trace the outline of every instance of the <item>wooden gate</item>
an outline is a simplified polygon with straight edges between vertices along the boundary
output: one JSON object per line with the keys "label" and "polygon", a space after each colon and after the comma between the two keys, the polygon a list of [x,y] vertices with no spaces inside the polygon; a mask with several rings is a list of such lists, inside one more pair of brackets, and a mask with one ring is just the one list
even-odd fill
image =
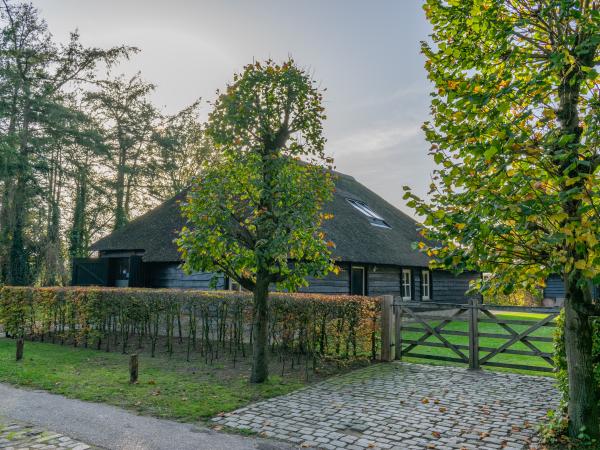
{"label": "wooden gate", "polygon": [[[389,343],[391,350],[381,359],[423,359],[454,362],[467,365],[473,369],[488,366],[543,372],[551,372],[555,369],[552,354],[553,329],[556,325],[556,318],[560,312],[560,308],[536,308],[483,305],[477,300],[472,300],[467,304],[462,305],[431,302],[415,302],[393,301],[389,299],[383,304],[389,304],[391,320],[382,322],[388,324],[391,336]],[[388,345],[385,338],[382,346]]]}

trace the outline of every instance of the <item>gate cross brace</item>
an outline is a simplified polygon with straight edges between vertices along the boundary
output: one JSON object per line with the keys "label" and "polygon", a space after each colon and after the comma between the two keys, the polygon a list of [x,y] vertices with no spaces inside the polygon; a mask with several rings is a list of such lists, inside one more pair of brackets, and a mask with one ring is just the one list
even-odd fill
{"label": "gate cross brace", "polygon": [[[450,323],[452,319],[466,310],[462,309],[457,312],[434,328],[430,326],[427,322],[417,315],[413,314],[412,310],[401,305],[401,310],[411,316],[418,322],[422,324],[427,332],[416,341],[421,344],[432,335],[439,339],[444,345],[458,355],[463,361],[467,363],[469,362],[469,358],[453,344],[446,339],[439,333],[443,327]],[[406,353],[419,344],[412,344],[407,347]]]}
{"label": "gate cross brace", "polygon": [[[537,346],[527,339],[527,336],[519,340],[538,356],[552,366],[554,366],[553,360],[545,355]],[[496,324],[513,335],[514,336],[518,336],[518,332],[511,327],[507,324],[500,321],[494,314],[487,310],[482,309],[485,315],[494,320]],[[552,317],[552,319],[556,317],[556,313]]]}
{"label": "gate cross brace", "polygon": [[[531,348],[530,346],[534,347],[533,351],[542,352],[525,338],[555,318],[558,314],[549,314],[548,316],[527,329],[521,333],[518,333],[506,324],[502,324],[505,329],[513,334],[513,336],[503,344],[499,348],[480,359],[480,364],[484,364],[493,357],[503,352],[511,346],[519,341]],[[495,316],[487,314],[489,312],[484,310],[485,313],[492,318],[498,320]],[[546,361],[548,360],[544,357]]]}

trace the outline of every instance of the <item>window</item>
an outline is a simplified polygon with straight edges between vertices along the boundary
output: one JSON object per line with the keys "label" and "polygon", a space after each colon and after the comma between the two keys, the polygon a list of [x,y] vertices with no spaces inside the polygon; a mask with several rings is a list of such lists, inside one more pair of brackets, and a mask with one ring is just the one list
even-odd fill
{"label": "window", "polygon": [[412,274],[410,269],[402,269],[402,297],[404,300],[408,300],[412,299]]}
{"label": "window", "polygon": [[347,198],[346,200],[356,209],[362,213],[368,218],[370,223],[374,226],[385,228],[391,228],[383,218],[377,214],[365,203],[361,201],[354,199]]}
{"label": "window", "polygon": [[118,280],[128,280],[129,278],[129,258],[116,258],[116,268],[115,279]]}
{"label": "window", "polygon": [[422,285],[422,299],[425,300],[430,300],[431,296],[430,295],[431,289],[430,276],[430,272],[427,270],[423,270],[422,273],[422,279],[421,277]]}
{"label": "window", "polygon": [[366,294],[365,289],[365,271],[364,267],[358,266],[352,266],[351,273],[351,295],[361,295],[361,296]]}
{"label": "window", "polygon": [[236,291],[241,291],[242,289],[240,284],[236,281],[229,277],[227,277],[226,280],[226,288],[227,290]]}

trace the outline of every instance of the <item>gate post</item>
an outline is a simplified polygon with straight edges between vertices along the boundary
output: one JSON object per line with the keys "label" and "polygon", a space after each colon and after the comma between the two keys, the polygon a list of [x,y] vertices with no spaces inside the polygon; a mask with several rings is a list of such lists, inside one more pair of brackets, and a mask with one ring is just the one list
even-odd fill
{"label": "gate post", "polygon": [[479,307],[479,300],[476,298],[470,298],[469,301],[469,370],[480,370],[479,361],[479,338],[478,329]]}
{"label": "gate post", "polygon": [[393,350],[394,342],[393,344],[394,326],[393,301],[393,295],[382,295],[381,314],[381,360],[387,362],[392,361],[394,353]]}
{"label": "gate post", "polygon": [[394,360],[401,360],[402,358],[402,309],[401,305],[395,304],[395,299],[393,308],[394,312]]}

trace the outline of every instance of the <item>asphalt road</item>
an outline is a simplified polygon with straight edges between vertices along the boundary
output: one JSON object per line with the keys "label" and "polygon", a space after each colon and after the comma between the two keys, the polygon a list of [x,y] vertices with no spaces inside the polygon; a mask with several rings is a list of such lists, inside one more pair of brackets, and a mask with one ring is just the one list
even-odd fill
{"label": "asphalt road", "polygon": [[280,442],[223,433],[199,426],[137,415],[112,406],[69,399],[61,396],[39,391],[19,389],[0,383],[0,415],[46,428],[94,446],[112,450],[240,450],[252,449],[261,450],[286,450],[294,448]]}

